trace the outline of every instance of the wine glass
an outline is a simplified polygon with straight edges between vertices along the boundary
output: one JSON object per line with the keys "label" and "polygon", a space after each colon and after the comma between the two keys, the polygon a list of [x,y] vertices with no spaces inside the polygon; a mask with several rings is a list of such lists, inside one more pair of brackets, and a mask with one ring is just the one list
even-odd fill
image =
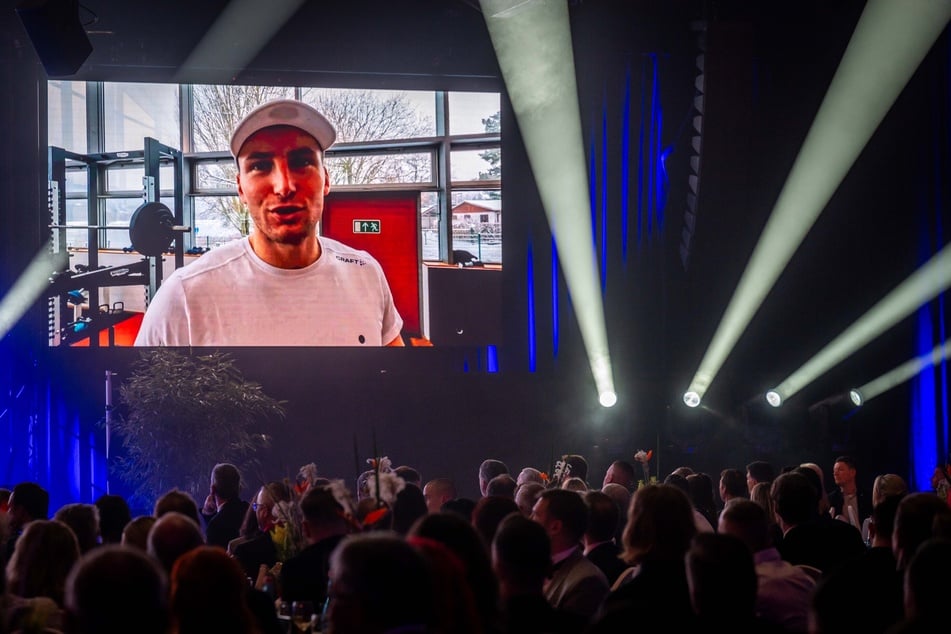
{"label": "wine glass", "polygon": [[293,624],[298,631],[303,632],[311,632],[311,627],[312,618],[314,611],[314,604],[310,601],[294,601],[292,605],[291,615]]}

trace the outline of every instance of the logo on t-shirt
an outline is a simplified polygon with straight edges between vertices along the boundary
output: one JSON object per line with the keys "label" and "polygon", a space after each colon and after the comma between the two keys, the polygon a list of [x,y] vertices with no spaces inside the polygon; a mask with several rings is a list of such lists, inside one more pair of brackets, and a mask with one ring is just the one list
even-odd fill
{"label": "logo on t-shirt", "polygon": [[344,263],[351,264],[357,264],[364,267],[367,263],[367,261],[359,258],[353,257],[348,257],[340,255],[335,255],[336,260]]}

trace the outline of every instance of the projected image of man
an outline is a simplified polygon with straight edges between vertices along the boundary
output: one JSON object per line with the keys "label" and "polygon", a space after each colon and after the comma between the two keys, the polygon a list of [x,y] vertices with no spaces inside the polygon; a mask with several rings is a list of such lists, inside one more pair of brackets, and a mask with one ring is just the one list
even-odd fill
{"label": "projected image of man", "polygon": [[331,181],[322,154],[337,139],[334,127],[316,109],[296,100],[278,100],[262,105],[247,115],[235,129],[230,144],[238,165],[237,190],[255,225],[249,237],[224,244],[170,275],[150,303],[135,344],[139,346],[400,346],[402,322],[380,264],[368,253],[316,234]]}

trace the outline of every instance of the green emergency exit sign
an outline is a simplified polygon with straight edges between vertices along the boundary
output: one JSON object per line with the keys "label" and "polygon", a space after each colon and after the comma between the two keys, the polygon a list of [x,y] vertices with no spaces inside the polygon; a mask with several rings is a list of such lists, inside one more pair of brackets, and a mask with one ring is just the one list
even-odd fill
{"label": "green emergency exit sign", "polygon": [[355,219],[353,222],[353,233],[358,234],[379,234],[381,231],[381,224],[380,220],[359,220]]}

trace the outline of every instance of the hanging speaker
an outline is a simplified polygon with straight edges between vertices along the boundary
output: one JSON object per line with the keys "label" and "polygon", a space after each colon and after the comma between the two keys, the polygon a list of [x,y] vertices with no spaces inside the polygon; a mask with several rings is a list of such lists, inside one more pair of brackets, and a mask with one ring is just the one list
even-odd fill
{"label": "hanging speaker", "polygon": [[92,52],[92,46],[80,21],[78,0],[25,0],[17,6],[16,10],[49,77],[67,76],[75,74]]}

